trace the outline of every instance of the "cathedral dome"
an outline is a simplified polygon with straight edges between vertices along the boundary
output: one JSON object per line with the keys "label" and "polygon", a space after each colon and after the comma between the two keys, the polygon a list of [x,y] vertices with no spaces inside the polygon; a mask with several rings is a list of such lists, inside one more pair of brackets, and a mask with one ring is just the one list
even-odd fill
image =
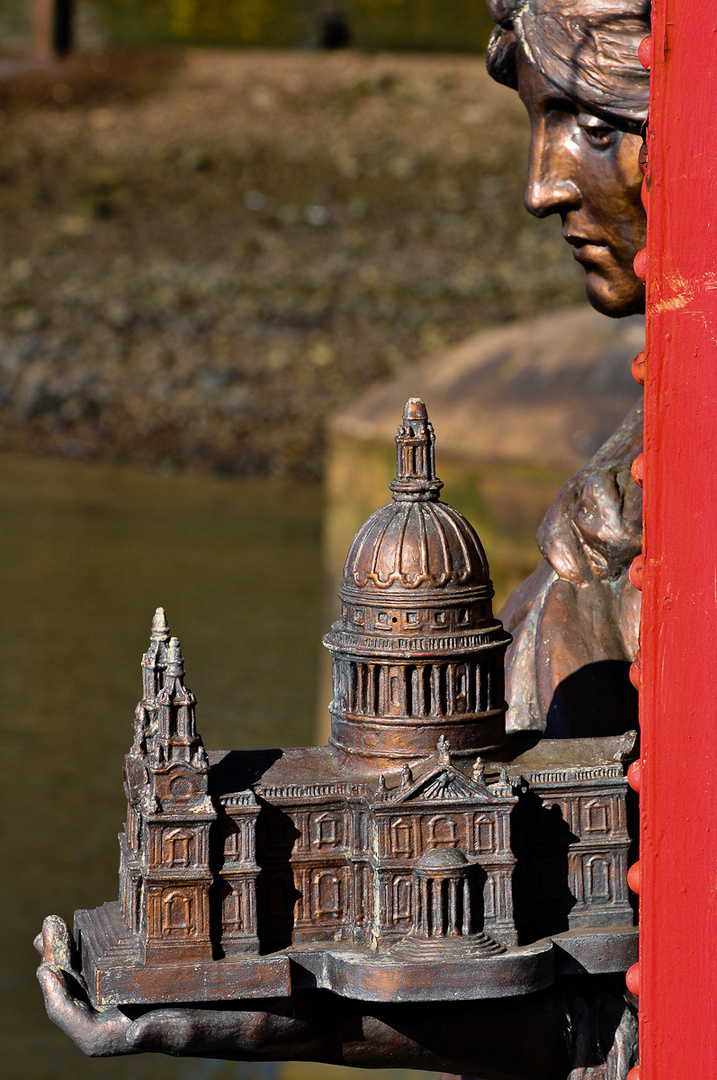
{"label": "cathedral dome", "polygon": [[381,600],[388,592],[406,592],[410,603],[439,589],[442,595],[447,588],[477,590],[489,598],[492,592],[486,556],[479,538],[466,519],[452,507],[438,501],[442,482],[435,476],[434,451],[435,436],[424,403],[418,399],[409,399],[396,437],[398,463],[397,478],[391,485],[393,501],[375,511],[367,520],[354,538],[345,564],[341,594],[350,599],[368,598],[371,593]]}
{"label": "cathedral dome", "polygon": [[456,509],[438,500],[443,483],[435,476],[434,432],[421,399],[409,399],[397,435],[397,476],[390,486],[394,500],[375,511],[357,532],[348,554],[339,591],[345,623],[359,631],[388,632],[421,628],[421,633],[473,629],[486,622],[493,622],[491,603],[493,588],[484,549],[472,526]]}
{"label": "cathedral dome", "polygon": [[473,528],[457,510],[438,500],[443,483],[435,476],[434,433],[423,401],[410,398],[397,433],[397,476],[390,486],[394,500],[373,513],[357,533],[349,551],[339,592],[343,611],[324,641],[333,658],[332,745],[348,753],[385,762],[407,760],[433,752],[439,737],[448,738],[454,752],[466,754],[494,749],[504,739],[504,696],[503,657],[510,638],[492,612],[493,588],[483,547]]}
{"label": "cathedral dome", "polygon": [[479,538],[466,520],[451,506],[436,501],[400,499],[388,504],[375,511],[364,524],[353,541],[344,569],[344,585],[350,590],[360,590],[382,596],[386,589],[419,590],[421,594],[448,587],[492,589],[485,554]]}

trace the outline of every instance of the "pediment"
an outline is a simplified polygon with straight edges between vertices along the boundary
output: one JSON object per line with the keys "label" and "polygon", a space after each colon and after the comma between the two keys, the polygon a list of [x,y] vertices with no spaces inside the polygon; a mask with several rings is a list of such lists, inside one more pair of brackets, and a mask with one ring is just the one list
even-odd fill
{"label": "pediment", "polygon": [[401,803],[417,800],[436,801],[471,800],[489,800],[491,797],[485,785],[475,782],[450,764],[440,764],[435,766],[406,789],[395,797],[394,802]]}

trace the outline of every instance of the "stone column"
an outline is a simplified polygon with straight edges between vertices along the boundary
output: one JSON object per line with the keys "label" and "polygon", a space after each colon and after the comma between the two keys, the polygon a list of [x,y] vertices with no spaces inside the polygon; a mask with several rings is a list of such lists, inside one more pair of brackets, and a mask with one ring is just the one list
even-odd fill
{"label": "stone column", "polygon": [[457,919],[457,882],[454,878],[448,879],[448,921],[447,934],[451,936],[458,936]]}
{"label": "stone column", "polygon": [[471,932],[471,906],[470,885],[467,876],[463,882],[463,916],[462,931],[463,935],[469,935]]}

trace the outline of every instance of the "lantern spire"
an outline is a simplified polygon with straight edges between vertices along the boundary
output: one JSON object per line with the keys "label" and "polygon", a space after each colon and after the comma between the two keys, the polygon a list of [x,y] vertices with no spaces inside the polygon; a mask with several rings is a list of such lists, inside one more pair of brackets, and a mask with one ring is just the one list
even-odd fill
{"label": "lantern spire", "polygon": [[419,398],[409,398],[404,408],[402,424],[398,427],[396,436],[397,454],[397,477],[390,485],[394,501],[408,501],[412,502],[437,501],[443,484],[435,475],[435,436],[433,427],[429,420],[425,403]]}

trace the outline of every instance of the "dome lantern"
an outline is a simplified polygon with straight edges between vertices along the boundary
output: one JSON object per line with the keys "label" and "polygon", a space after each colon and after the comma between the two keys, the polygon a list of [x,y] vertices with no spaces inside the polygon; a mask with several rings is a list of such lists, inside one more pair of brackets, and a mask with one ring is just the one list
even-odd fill
{"label": "dome lantern", "polygon": [[405,405],[402,424],[398,428],[396,437],[397,455],[397,478],[389,485],[394,501],[437,501],[443,484],[435,475],[435,434],[424,403],[420,398],[410,398]]}

